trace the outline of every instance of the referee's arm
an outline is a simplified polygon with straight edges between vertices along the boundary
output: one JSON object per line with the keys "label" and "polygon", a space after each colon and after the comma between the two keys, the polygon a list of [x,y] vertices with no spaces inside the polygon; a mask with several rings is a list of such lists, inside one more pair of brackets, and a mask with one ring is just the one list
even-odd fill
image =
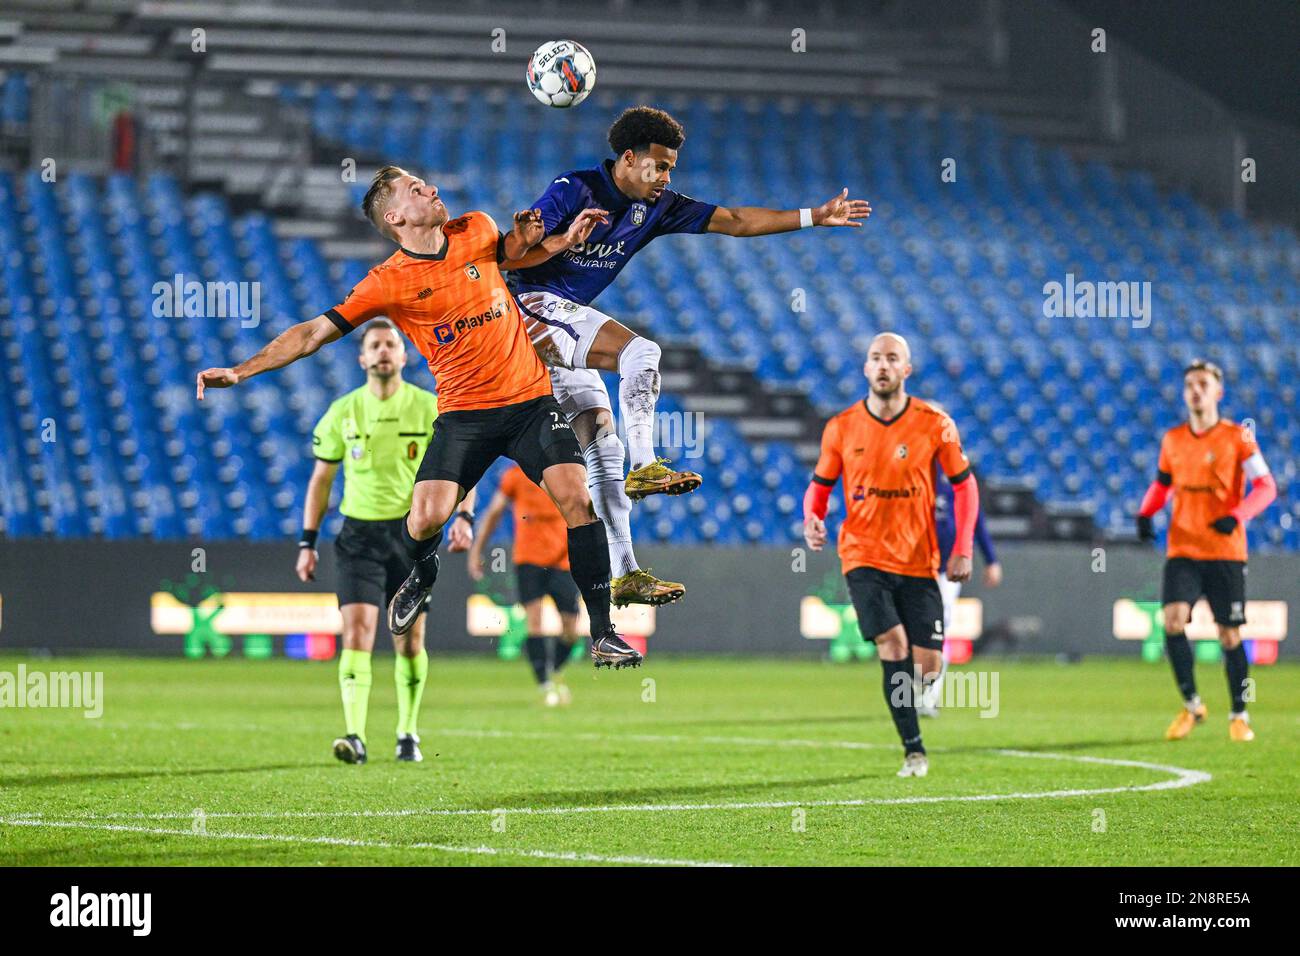
{"label": "referee's arm", "polygon": [[340,463],[317,459],[308,484],[303,514],[303,537],[298,551],[297,572],[301,581],[314,580],[317,556],[315,541],[328,506],[331,487]]}
{"label": "referee's arm", "polygon": [[313,471],[309,480],[303,514],[303,529],[318,531],[328,507],[330,491],[340,463],[318,459],[314,463]]}

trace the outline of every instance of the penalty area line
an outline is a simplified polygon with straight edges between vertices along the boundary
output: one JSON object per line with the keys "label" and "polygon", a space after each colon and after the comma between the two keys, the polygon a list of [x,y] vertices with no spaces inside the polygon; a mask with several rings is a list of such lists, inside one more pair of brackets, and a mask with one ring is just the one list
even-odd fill
{"label": "penalty area line", "polygon": [[[538,816],[577,814],[642,813],[755,810],[917,805],[942,803],[991,802],[1055,798],[1059,799],[1125,793],[1151,792],[1185,788],[1210,781],[1213,777],[1208,772],[1144,761],[1083,755],[990,748],[987,752],[1008,757],[1072,762],[1094,765],[1132,768],[1171,775],[1172,779],[1099,788],[1079,788],[988,794],[924,795],[889,797],[812,800],[783,800],[699,803],[628,804],[542,807],[453,808],[416,808],[385,810],[329,811],[312,810],[204,812],[205,819],[262,819],[456,817],[488,815],[498,813]],[[116,819],[163,820],[193,819],[194,811],[154,813],[59,814],[63,820],[103,820]],[[857,742],[843,741],[799,741],[796,746],[846,747]],[[18,814],[10,822],[25,820],[30,826],[45,818],[40,813]],[[485,731],[482,736],[502,737],[512,734],[508,731]],[[765,742],[750,738],[733,738],[750,746]],[[516,736],[549,736],[525,732]]]}

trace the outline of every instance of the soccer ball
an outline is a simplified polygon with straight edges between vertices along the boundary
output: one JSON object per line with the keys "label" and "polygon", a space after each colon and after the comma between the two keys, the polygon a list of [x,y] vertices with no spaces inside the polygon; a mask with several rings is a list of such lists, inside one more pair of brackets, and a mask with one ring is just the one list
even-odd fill
{"label": "soccer ball", "polygon": [[547,42],[539,47],[530,58],[527,66],[526,77],[529,88],[535,97],[546,105],[559,108],[575,106],[583,101],[594,87],[596,79],[596,66],[590,52],[580,44],[567,40]]}

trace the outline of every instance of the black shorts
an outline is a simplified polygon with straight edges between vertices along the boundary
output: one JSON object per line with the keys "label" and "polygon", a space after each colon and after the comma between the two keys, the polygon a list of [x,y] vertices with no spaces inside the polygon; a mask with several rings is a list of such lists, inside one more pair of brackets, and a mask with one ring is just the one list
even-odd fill
{"label": "black shorts", "polygon": [[370,604],[384,609],[409,573],[412,563],[406,552],[401,533],[403,518],[381,521],[367,521],[346,517],[341,531],[334,544],[338,568],[337,596],[340,606],[352,603]]}
{"label": "black shorts", "polygon": [[527,564],[519,564],[516,569],[520,602],[526,605],[532,601],[548,595],[552,598],[559,612],[565,614],[576,614],[578,610],[579,592],[570,572],[556,568]]}
{"label": "black shorts", "polygon": [[1162,604],[1185,602],[1193,606],[1202,595],[1206,598],[1212,610],[1215,622],[1222,626],[1239,626],[1245,623],[1245,584],[1246,562],[1227,560],[1201,560],[1183,557],[1174,557],[1166,561],[1163,577]]}
{"label": "black shorts", "polygon": [[532,482],[539,484],[544,470],[552,465],[568,463],[584,464],[584,459],[572,429],[552,395],[546,395],[525,402],[488,409],[453,411],[440,414],[434,423],[434,431],[416,475],[416,480],[451,480],[467,491],[475,486],[490,466],[501,456],[512,458]]}
{"label": "black shorts", "polygon": [[864,640],[870,641],[899,624],[903,626],[908,641],[912,646],[938,650],[943,648],[943,602],[936,579],[897,574],[866,566],[851,569],[846,575],[850,595],[857,614],[859,628]]}

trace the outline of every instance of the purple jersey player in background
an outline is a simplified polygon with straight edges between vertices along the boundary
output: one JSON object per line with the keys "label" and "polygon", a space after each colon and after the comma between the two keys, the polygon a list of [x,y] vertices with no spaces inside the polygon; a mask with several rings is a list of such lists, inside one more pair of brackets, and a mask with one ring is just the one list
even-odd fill
{"label": "purple jersey player in background", "polygon": [[[680,124],[663,110],[642,106],[625,110],[609,130],[608,140],[615,157],[593,168],[566,172],[555,179],[533,207],[540,211],[547,237],[524,257],[501,264],[512,271],[516,296],[535,347],[550,369],[554,393],[584,451],[593,502],[607,529],[611,554],[613,603],[668,603],[684,595],[683,585],[659,580],[638,567],[632,547],[630,527],[631,500],[658,493],[681,494],[695,490],[702,480],[697,473],[669,469],[667,460],[656,457],[652,431],[660,384],[660,347],[590,306],[638,250],[656,237],[676,233],[721,233],[734,236],[761,236],[816,226],[859,227],[872,210],[866,201],[847,199],[847,189],[818,207],[793,210],[721,206],[694,200],[667,187],[685,134]],[[597,369],[620,375],[620,407],[632,466],[624,479],[624,448],[614,424],[610,399]],[[588,207],[604,214],[586,242],[568,249],[563,235],[572,219]]]}

